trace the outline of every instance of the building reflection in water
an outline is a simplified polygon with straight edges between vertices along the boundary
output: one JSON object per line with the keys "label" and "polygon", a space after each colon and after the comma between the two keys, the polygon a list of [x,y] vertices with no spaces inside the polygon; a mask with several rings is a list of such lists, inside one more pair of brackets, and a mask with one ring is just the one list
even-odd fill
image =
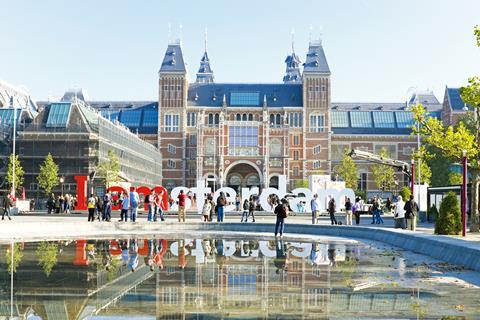
{"label": "building reflection in water", "polygon": [[[380,257],[365,245],[336,242],[294,242],[285,240],[235,239],[180,239],[170,240],[151,237],[146,239],[84,240],[55,242],[57,251],[41,252],[39,243],[23,243],[15,253],[18,264],[14,279],[14,314],[22,318],[34,314],[44,319],[94,319],[97,315],[107,316],[150,317],[154,319],[213,318],[297,318],[301,314],[304,318],[370,316],[378,316],[380,312],[393,316],[417,316],[423,307],[420,302],[433,299],[436,293],[398,286],[392,279],[406,276],[405,261],[397,262],[403,268],[391,267],[386,263],[391,257]],[[0,316],[10,316],[10,278],[8,261],[2,261]],[[45,262],[54,262],[48,274],[45,269]]]}

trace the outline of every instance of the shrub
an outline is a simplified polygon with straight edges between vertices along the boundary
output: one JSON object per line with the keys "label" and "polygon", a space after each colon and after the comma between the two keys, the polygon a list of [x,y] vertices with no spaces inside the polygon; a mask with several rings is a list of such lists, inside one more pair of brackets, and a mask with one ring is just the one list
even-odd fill
{"label": "shrub", "polygon": [[411,193],[411,191],[409,187],[404,186],[401,190],[399,194],[405,202],[409,200]]}
{"label": "shrub", "polygon": [[432,204],[432,205],[428,211],[428,215],[429,221],[437,221],[438,217],[438,211],[435,204]]}
{"label": "shrub", "polygon": [[454,192],[450,192],[444,197],[440,206],[440,210],[437,219],[435,223],[435,234],[452,235],[458,235],[462,229],[461,217],[460,208],[456,194]]}

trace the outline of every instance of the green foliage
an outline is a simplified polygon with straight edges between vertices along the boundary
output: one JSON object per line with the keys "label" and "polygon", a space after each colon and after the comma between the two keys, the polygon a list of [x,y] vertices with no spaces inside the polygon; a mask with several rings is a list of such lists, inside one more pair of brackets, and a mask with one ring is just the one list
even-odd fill
{"label": "green foliage", "polygon": [[112,149],[108,149],[108,160],[100,161],[97,168],[99,176],[103,179],[104,182],[107,187],[111,184],[115,182],[119,181],[120,165],[118,157]]}
{"label": "green foliage", "polygon": [[51,242],[44,241],[39,244],[36,251],[36,255],[40,265],[41,265],[46,276],[49,277],[50,273],[57,262],[58,244]]}
{"label": "green foliage", "polygon": [[340,162],[334,169],[335,174],[339,176],[344,181],[347,188],[353,189],[357,188],[358,182],[358,171],[355,163],[352,158],[348,154],[347,149],[344,153],[342,158]]}
{"label": "green foliage", "polygon": [[49,153],[46,157],[42,165],[40,165],[39,176],[38,174],[37,180],[40,186],[44,191],[46,195],[50,194],[52,189],[59,184],[58,175],[58,171],[59,167],[54,161],[52,155]]}
{"label": "green foliage", "polygon": [[[395,175],[394,177],[395,172],[394,168],[390,166],[381,164],[376,164],[372,166],[372,172],[373,178],[378,188],[383,191],[390,191],[395,183]],[[379,155],[384,158],[388,158],[388,154],[386,149],[382,148]]]}
{"label": "green foliage", "polygon": [[431,186],[435,187],[436,186],[444,186],[449,185],[449,179],[447,174],[444,173],[449,172],[452,162],[443,156],[441,151],[433,146],[429,145],[427,147],[428,153],[432,155],[427,161],[428,164],[431,169]]}
{"label": "green foliage", "polygon": [[[422,145],[421,149],[413,154],[413,157],[417,166],[420,159],[420,167],[421,183],[430,185],[430,181],[432,174],[432,172],[428,164],[428,160],[432,158],[433,156],[428,152],[426,147]],[[418,173],[418,168],[414,170]]]}
{"label": "green foliage", "polygon": [[455,172],[450,172],[448,175],[449,185],[459,185],[463,184],[463,175],[459,173]]}
{"label": "green foliage", "polygon": [[435,221],[439,218],[438,217],[439,214],[435,204],[434,204],[429,208],[428,212],[428,216],[433,218],[434,222]]}
{"label": "green foliage", "polygon": [[[9,157],[7,180],[9,184],[10,188],[13,184],[14,179],[15,181],[15,187],[16,191],[21,191],[24,180],[24,171],[21,165],[18,154],[14,157],[12,153]],[[15,163],[15,176],[13,176],[13,163]]]}
{"label": "green foliage", "polygon": [[[366,190],[355,190],[355,193],[356,197],[360,197],[361,199],[366,200],[367,198],[367,194]],[[352,201],[355,199],[351,199]]]}
{"label": "green foliage", "polygon": [[409,187],[405,186],[404,186],[399,193],[400,196],[402,196],[402,199],[405,201],[409,200],[411,193],[411,189]]}
{"label": "green foliage", "polygon": [[[18,265],[19,265],[23,257],[23,249],[20,243],[14,243],[13,248],[13,272],[16,273]],[[10,245],[10,247],[6,252],[6,257],[8,269],[8,272],[11,273],[12,267],[12,257],[11,252],[12,248]]]}
{"label": "green foliage", "polygon": [[456,194],[453,192],[449,192],[443,199],[441,204],[439,213],[438,218],[435,222],[435,234],[452,235],[457,235],[461,232],[462,228],[460,208]]}
{"label": "green foliage", "polygon": [[295,183],[295,187],[298,188],[308,188],[309,186],[309,184],[308,179],[302,179],[300,180],[296,180]]}

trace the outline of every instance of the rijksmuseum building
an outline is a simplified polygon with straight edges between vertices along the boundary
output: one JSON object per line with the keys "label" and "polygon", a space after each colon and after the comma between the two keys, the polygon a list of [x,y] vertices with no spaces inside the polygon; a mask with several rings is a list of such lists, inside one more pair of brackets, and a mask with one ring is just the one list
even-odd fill
{"label": "rijksmuseum building", "polygon": [[[303,63],[294,51],[285,58],[286,70],[281,82],[269,84],[247,83],[215,83],[212,65],[206,50],[201,58],[195,82],[190,83],[180,41],[169,44],[162,61],[158,75],[158,101],[90,101],[83,91],[67,92],[60,102],[74,101],[79,105],[79,119],[94,119],[90,110],[97,110],[98,115],[116,125],[128,129],[138,137],[151,143],[141,148],[147,151],[150,163],[155,158],[154,179],[146,175],[148,167],[139,166],[131,156],[124,167],[132,182],[138,181],[134,168],[142,171],[141,181],[145,184],[155,181],[170,189],[176,186],[195,186],[199,180],[213,187],[228,186],[238,189],[242,187],[278,187],[278,175],[286,175],[289,190],[313,174],[326,174],[335,179],[334,169],[343,155],[345,149],[357,149],[377,153],[384,148],[391,158],[409,162],[413,151],[417,148],[417,138],[411,135],[411,127],[414,122],[411,105],[422,102],[432,117],[441,118],[445,124],[454,123],[465,110],[458,88],[446,87],[443,103],[439,102],[432,92],[414,92],[407,102],[391,103],[344,103],[331,101],[331,72],[321,41],[311,41]],[[31,136],[33,144],[40,131],[46,134],[53,129],[48,126],[49,111],[57,106],[49,102],[38,102],[32,113],[19,102],[17,107],[24,111],[17,117],[21,142]],[[9,104],[9,87],[0,86],[0,132],[10,132],[13,111]],[[358,188],[372,192],[378,191],[371,174],[370,163],[356,160],[359,172]],[[397,178],[399,187],[408,182],[399,171]],[[158,148],[156,157],[150,149],[150,144]],[[137,147],[143,144],[130,137]],[[53,136],[57,137],[59,128],[55,128]],[[89,165],[85,175],[93,170]],[[35,170],[31,169],[32,183]],[[119,156],[123,165],[123,157],[120,151]],[[36,112],[43,116],[37,120]],[[20,149],[21,160],[25,156]],[[35,190],[28,186],[27,191]]]}
{"label": "rijksmuseum building", "polygon": [[[247,83],[219,83],[215,81],[212,65],[206,49],[201,58],[195,82],[189,83],[186,65],[180,42],[170,43],[167,48],[158,74],[158,102],[89,102],[107,118],[119,121],[144,138],[159,146],[162,157],[163,185],[169,188],[176,186],[194,186],[199,179],[211,186],[250,187],[278,187],[278,175],[285,175],[290,189],[312,174],[331,174],[334,179],[333,169],[342,157],[344,150],[352,148],[377,153],[384,147],[392,158],[409,162],[413,151],[417,148],[417,138],[411,135],[411,127],[414,122],[410,106],[421,102],[433,117],[442,118],[449,124],[465,111],[457,88],[446,88],[444,103],[440,103],[432,92],[414,92],[408,102],[390,103],[344,103],[331,101],[332,82],[331,73],[321,41],[311,41],[303,63],[294,51],[285,58],[285,74],[281,82],[269,84]],[[370,172],[370,164],[363,161],[357,161],[359,172],[359,189],[373,191],[377,189]],[[398,179],[400,187],[408,181],[398,172]]]}

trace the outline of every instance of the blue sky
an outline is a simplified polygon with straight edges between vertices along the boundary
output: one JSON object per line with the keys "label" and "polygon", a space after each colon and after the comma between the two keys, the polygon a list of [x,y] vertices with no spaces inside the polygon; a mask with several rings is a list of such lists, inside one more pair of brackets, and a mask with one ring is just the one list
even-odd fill
{"label": "blue sky", "polygon": [[250,0],[226,1],[217,0],[185,1],[67,0],[15,1],[0,0],[2,15],[0,22],[0,78],[10,83],[27,87],[35,99],[43,100],[51,96],[60,96],[68,87],[84,87],[93,100],[157,100],[157,73],[168,42],[168,26],[170,22],[172,38],[179,37],[181,24],[184,55],[188,65],[190,81],[193,81],[203,52],[204,28],[208,27],[208,50],[217,82],[280,82],[284,72],[284,60],[291,47],[291,30],[295,29],[295,50],[304,61],[309,39],[309,26],[313,27],[312,37],[317,38],[321,33],[328,61],[332,72],[332,101],[373,101],[377,102],[404,101],[407,90],[411,87],[434,90],[439,100],[443,99],[444,86],[462,86],[468,77],[480,73],[480,50],[475,45],[472,29],[475,24],[480,24],[480,0],[348,0],[270,1]]}

